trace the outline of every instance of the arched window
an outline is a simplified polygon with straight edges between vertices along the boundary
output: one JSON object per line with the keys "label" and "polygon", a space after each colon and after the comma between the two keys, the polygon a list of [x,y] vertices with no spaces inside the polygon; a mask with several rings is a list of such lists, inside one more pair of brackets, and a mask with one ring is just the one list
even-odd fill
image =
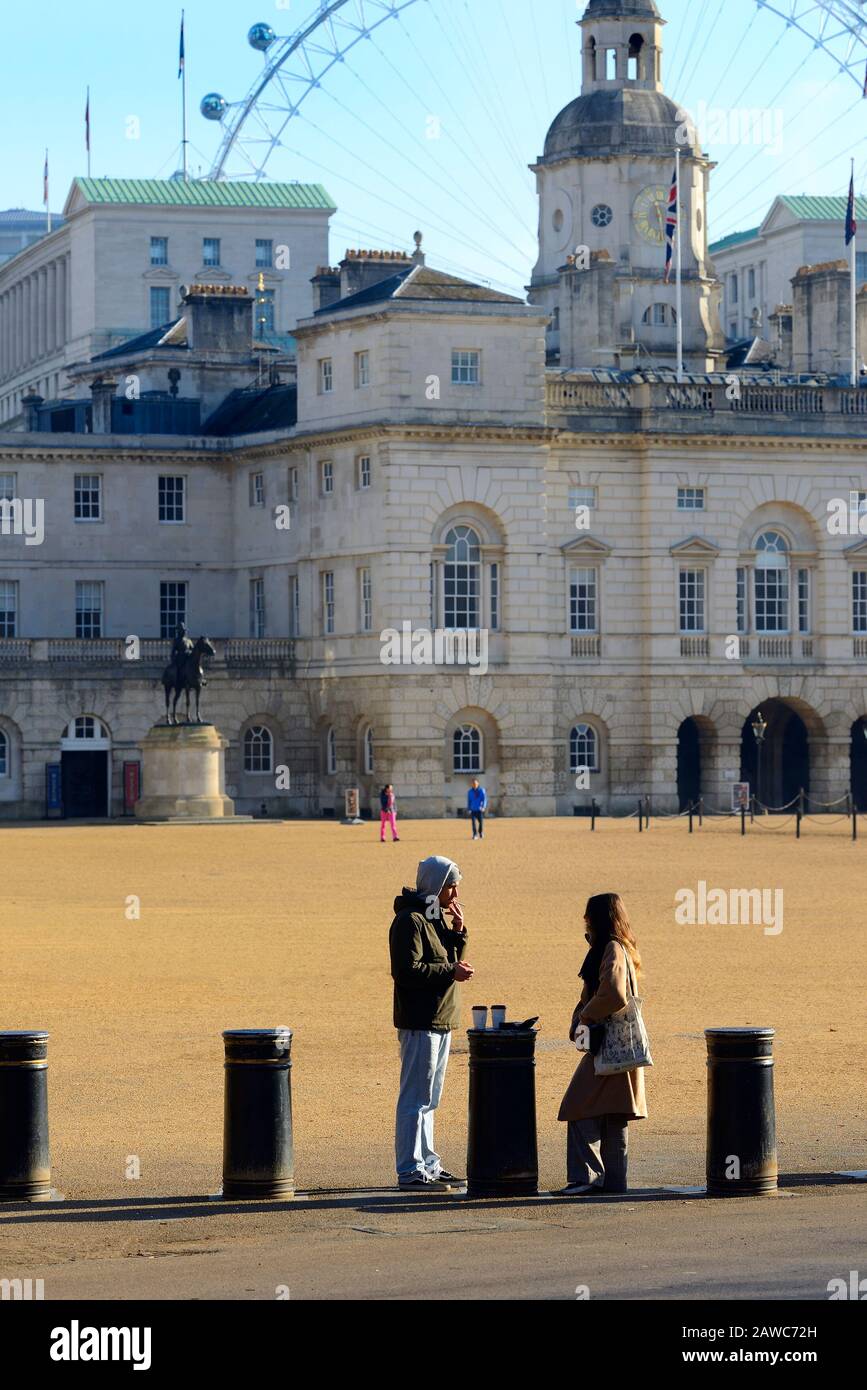
{"label": "arched window", "polygon": [[644,40],[642,36],[636,33],[631,36],[629,41],[627,73],[629,80],[641,80],[643,76],[643,56]]}
{"label": "arched window", "polygon": [[643,315],[642,322],[649,325],[658,326],[676,326],[677,322],[676,310],[671,306],[661,302],[650,305]]}
{"label": "arched window", "polygon": [[66,739],[81,741],[103,739],[108,737],[106,730],[100,721],[93,716],[78,716],[67,725],[62,736]]}
{"label": "arched window", "polygon": [[481,555],[479,537],[469,526],[460,525],[449,529],[445,539],[447,550],[444,567],[444,628],[457,630],[474,629],[480,627]]}
{"label": "arched window", "polygon": [[8,777],[10,772],[9,743],[7,734],[0,728],[0,777]]}
{"label": "arched window", "polygon": [[477,773],[482,771],[482,737],[480,731],[474,726],[466,725],[456,729],[453,736],[453,772],[458,773]]}
{"label": "arched window", "polygon": [[244,736],[244,771],[251,773],[271,773],[273,765],[273,739],[268,727],[256,725],[246,729]]}
{"label": "arched window", "polygon": [[777,531],[769,530],[761,533],[755,542],[754,599],[755,625],[757,633],[784,633],[789,631],[790,559],[788,541]]}
{"label": "arched window", "polygon": [[326,770],[328,775],[335,775],[337,771],[337,761],[336,738],[334,728],[330,727],[327,732],[326,741]]}
{"label": "arched window", "polygon": [[372,727],[368,726],[364,732],[363,743],[363,770],[365,774],[372,774],[374,771],[374,739]]}
{"label": "arched window", "polygon": [[598,758],[598,737],[596,731],[592,726],[581,723],[572,728],[570,734],[570,771],[574,774],[584,767],[592,772],[599,771]]}
{"label": "arched window", "polygon": [[597,47],[595,39],[591,36],[587,45],[587,50],[591,79],[596,81],[597,75]]}

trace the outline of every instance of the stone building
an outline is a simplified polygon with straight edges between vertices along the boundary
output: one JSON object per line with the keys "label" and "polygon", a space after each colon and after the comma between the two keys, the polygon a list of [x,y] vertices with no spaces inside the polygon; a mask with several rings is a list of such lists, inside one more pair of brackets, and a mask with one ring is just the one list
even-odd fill
{"label": "stone building", "polygon": [[[681,384],[671,368],[671,345],[640,305],[669,304],[661,246],[634,239],[635,204],[654,175],[633,129],[615,122],[661,106],[661,18],[650,0],[591,0],[582,25],[586,82],[597,100],[591,40],[606,56],[608,235],[592,243],[596,260],[582,273],[546,242],[527,304],[427,266],[417,238],[413,255],[353,253],[337,268],[321,265],[311,286],[312,311],[298,322],[292,380],[263,380],[253,364],[253,299],[241,286],[200,289],[185,301],[177,339],[118,349],[110,360],[82,365],[76,386],[93,394],[92,433],[55,431],[37,406],[28,422],[39,427],[0,435],[0,493],[20,500],[17,528],[0,535],[0,816],[45,815],[47,778],[58,766],[65,814],[123,814],[135,783],[138,743],[160,713],[169,634],[179,617],[216,646],[204,711],[228,739],[228,791],[242,812],[342,814],[343,790],[360,787],[365,810],[392,783],[404,815],[454,815],[474,774],[487,786],[494,811],[505,816],[630,810],[644,794],[660,812],[702,796],[708,808],[730,809],[732,783],[748,780],[763,801],[777,807],[802,789],[818,804],[852,793],[867,806],[867,395],[819,372],[808,384],[746,368],[736,374],[694,370]],[[198,333],[218,336],[223,386],[235,383],[195,432],[118,433],[112,386],[143,361],[157,382],[169,356],[208,395],[207,363],[194,363]],[[558,189],[572,191],[572,241],[588,243],[604,188],[597,151],[557,144],[557,185],[540,169],[546,224]],[[702,241],[693,237],[684,309],[693,358],[713,365],[719,329],[711,314],[717,282]],[[570,297],[615,305],[611,361],[600,363],[584,309],[576,317],[561,310]],[[824,271],[806,272],[793,308],[792,340],[812,342],[798,316],[826,302]],[[692,230],[702,210],[707,169],[697,149],[682,214]],[[556,307],[573,319],[568,353],[554,343]],[[760,710],[767,725],[760,777],[752,727]]]}

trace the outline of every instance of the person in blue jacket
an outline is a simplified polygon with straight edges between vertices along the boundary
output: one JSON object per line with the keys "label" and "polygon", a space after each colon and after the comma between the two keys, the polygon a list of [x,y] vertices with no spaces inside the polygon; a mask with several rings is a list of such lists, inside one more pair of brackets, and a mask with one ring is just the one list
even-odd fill
{"label": "person in blue jacket", "polygon": [[473,840],[484,837],[483,825],[485,812],[487,807],[487,797],[485,789],[481,786],[477,778],[474,778],[467,795],[467,806],[471,816],[473,832]]}

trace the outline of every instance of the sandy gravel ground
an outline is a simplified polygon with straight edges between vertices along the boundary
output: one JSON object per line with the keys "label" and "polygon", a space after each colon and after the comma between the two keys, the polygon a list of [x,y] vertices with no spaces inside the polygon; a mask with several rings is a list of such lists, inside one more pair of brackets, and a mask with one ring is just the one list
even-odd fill
{"label": "sandy gravel ground", "polygon": [[[706,1025],[774,1025],[780,1167],[790,1171],[866,1168],[864,982],[867,972],[864,886],[867,879],[867,837],[853,846],[843,825],[808,824],[804,840],[769,825],[742,840],[731,823],[709,824],[690,839],[683,822],[656,824],[639,838],[635,821],[605,824],[593,835],[584,820],[491,821],[485,841],[473,843],[464,822],[403,822],[400,844],[379,845],[377,828],[323,823],[260,823],[222,827],[52,826],[2,829],[2,1026],[50,1029],[50,1101],[54,1181],[71,1198],[136,1198],[211,1193],[220,1186],[223,1027],[292,1026],[297,1181],[301,1187],[379,1187],[392,1183],[392,1120],[398,1067],[386,949],[392,899],[424,855],[437,851],[459,861],[476,980],[462,990],[467,1024],[471,1002],[507,1002],[510,1018],[541,1014],[537,1075],[541,1182],[547,1186],[564,1181],[564,1135],[555,1113],[576,1057],[565,1038],[582,951],[581,910],[587,893],[616,888],[627,901],[644,959],[646,1011],[656,1065],[648,1077],[649,1120],[632,1126],[631,1181],[639,1186],[703,1181]],[[784,889],[784,930],[773,937],[757,926],[680,926],[674,920],[674,894],[700,880],[720,887]],[[458,1033],[439,1122],[440,1147],[448,1167],[465,1168],[467,1071],[465,1040]],[[139,1157],[141,1175],[134,1185],[126,1176],[129,1155]],[[141,919],[127,920],[128,896],[140,897]]]}

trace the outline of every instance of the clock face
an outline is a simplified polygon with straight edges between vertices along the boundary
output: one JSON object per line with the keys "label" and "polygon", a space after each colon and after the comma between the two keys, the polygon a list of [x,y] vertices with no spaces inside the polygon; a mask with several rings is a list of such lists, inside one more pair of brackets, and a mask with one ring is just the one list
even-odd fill
{"label": "clock face", "polygon": [[647,242],[659,246],[663,245],[665,236],[665,223],[669,192],[663,185],[646,187],[638,194],[633,206],[633,220],[637,231]]}

